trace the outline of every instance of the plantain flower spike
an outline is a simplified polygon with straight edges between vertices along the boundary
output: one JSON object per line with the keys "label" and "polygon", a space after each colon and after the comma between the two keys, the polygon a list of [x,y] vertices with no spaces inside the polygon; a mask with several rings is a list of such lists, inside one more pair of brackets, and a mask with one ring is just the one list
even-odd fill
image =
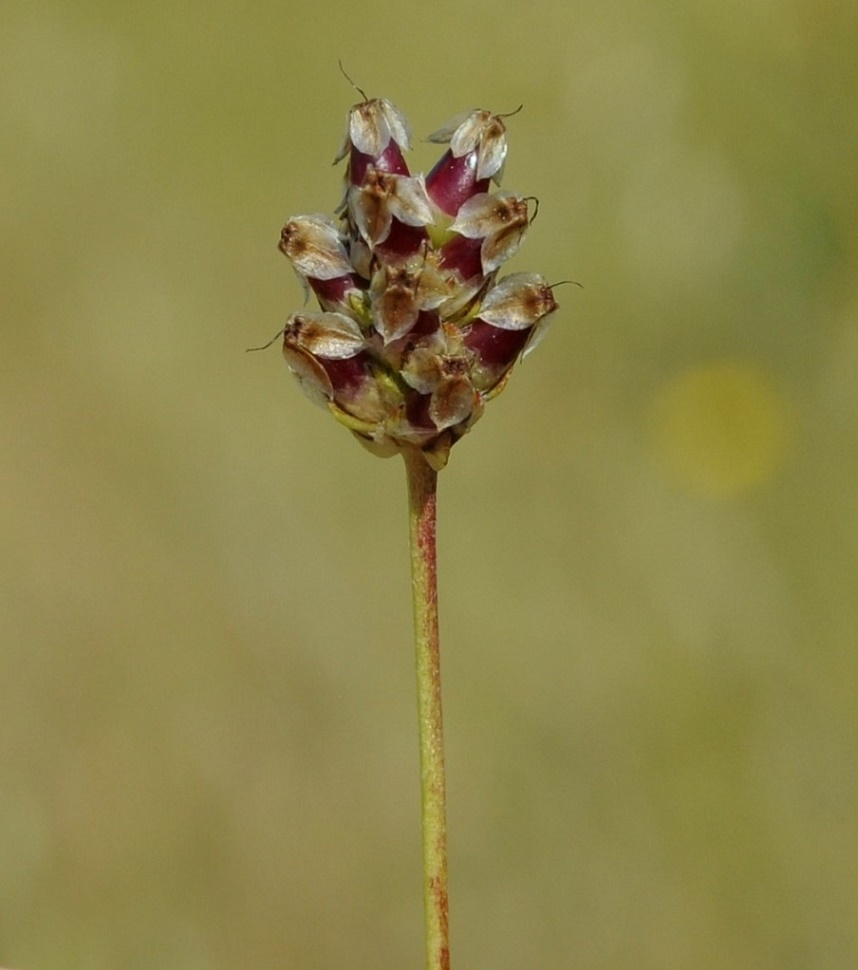
{"label": "plantain flower spike", "polygon": [[283,332],[283,352],[288,366],[309,398],[327,409],[373,453],[385,457],[407,449],[418,449],[432,469],[444,468],[452,446],[482,415],[485,403],[502,390],[515,363],[537,344],[557,306],[551,286],[537,273],[517,273],[497,279],[500,268],[520,247],[532,219],[526,197],[491,188],[500,184],[507,153],[507,132],[501,116],[473,109],[434,133],[429,140],[449,146],[428,176],[411,175],[403,154],[410,148],[410,127],[399,109],[386,99],[366,99],[351,108],[344,142],[335,162],[346,160],[344,198],[337,212],[340,222],[319,214],[291,217],[282,230],[279,246],[308,291],[313,293],[321,309],[290,315]]}

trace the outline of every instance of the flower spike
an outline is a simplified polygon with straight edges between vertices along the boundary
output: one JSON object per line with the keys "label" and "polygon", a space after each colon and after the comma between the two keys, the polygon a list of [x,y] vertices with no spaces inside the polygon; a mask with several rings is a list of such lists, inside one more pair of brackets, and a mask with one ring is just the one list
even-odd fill
{"label": "flower spike", "polygon": [[346,194],[337,212],[340,224],[323,215],[293,216],[282,229],[279,246],[308,290],[315,294],[322,310],[291,315],[283,332],[284,359],[310,399],[327,409],[376,455],[419,451],[433,470],[445,467],[451,447],[481,417],[486,402],[502,390],[516,361],[534,348],[557,306],[552,289],[538,273],[517,273],[496,282],[497,271],[519,249],[531,222],[526,197],[490,189],[500,181],[507,155],[507,132],[502,116],[475,109],[432,134],[429,140],[449,146],[428,176],[412,175],[403,157],[412,137],[405,117],[389,100],[366,98],[349,111],[346,137],[335,161],[346,159]]}

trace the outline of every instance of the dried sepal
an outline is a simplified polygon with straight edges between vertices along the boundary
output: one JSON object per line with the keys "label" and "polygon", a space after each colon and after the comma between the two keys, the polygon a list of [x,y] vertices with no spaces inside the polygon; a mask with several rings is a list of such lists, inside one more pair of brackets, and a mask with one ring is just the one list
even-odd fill
{"label": "dried sepal", "polygon": [[348,193],[348,211],[362,238],[371,249],[385,241],[390,233],[393,218],[410,227],[424,227],[432,221],[433,216],[431,204],[422,177],[399,176],[370,169],[362,186],[353,186]]}
{"label": "dried sepal", "polygon": [[552,324],[554,318],[553,311],[544,316],[529,332],[527,341],[521,353],[521,359],[524,360],[540,345],[547,334]]}
{"label": "dried sepal", "polygon": [[497,283],[483,298],[479,311],[479,318],[497,328],[507,330],[524,330],[532,327],[556,309],[557,305],[551,288],[540,274],[532,273],[517,273],[504,278]]}
{"label": "dried sepal", "polygon": [[367,281],[371,278],[373,270],[372,267],[373,253],[360,234],[355,234],[355,236],[349,240],[349,257],[354,271],[356,275]]}
{"label": "dried sepal", "polygon": [[386,344],[408,333],[416,322],[420,310],[418,299],[419,276],[403,264],[399,265],[382,266],[374,276],[370,291],[374,327],[381,335]]}
{"label": "dried sepal", "polygon": [[400,372],[407,384],[421,395],[429,396],[427,414],[435,428],[442,430],[466,421],[477,406],[476,393],[470,377],[471,359],[465,352],[458,339],[451,339],[444,330],[432,334],[417,343],[404,357]]}
{"label": "dried sepal", "polygon": [[452,288],[452,295],[439,306],[439,312],[442,318],[454,326],[459,326],[472,316],[474,307],[478,304],[480,295],[489,282],[481,275],[473,275],[465,280],[460,273],[456,272],[450,275],[455,284]]}
{"label": "dried sepal", "polygon": [[469,418],[476,404],[477,394],[467,371],[448,373],[431,396],[430,415],[436,427],[442,430],[461,424]]}
{"label": "dried sepal", "polygon": [[414,346],[403,358],[400,373],[409,386],[421,394],[431,394],[443,378],[445,363],[445,343],[442,336],[435,335]]}
{"label": "dried sepal", "polygon": [[460,113],[427,136],[425,141],[438,144],[449,144],[455,134],[474,114],[478,113],[480,109],[471,109]]}
{"label": "dried sepal", "polygon": [[296,379],[302,392],[317,406],[326,407],[334,395],[331,381],[321,363],[310,354],[284,341],[283,350],[283,355],[289,369]]}
{"label": "dried sepal", "polygon": [[388,437],[383,434],[376,438],[370,433],[362,432],[353,428],[352,429],[355,439],[372,454],[377,457],[388,458],[393,456],[402,450],[402,446],[395,439]]}
{"label": "dried sepal", "polygon": [[396,176],[387,176],[395,180],[394,190],[389,195],[392,214],[401,222],[409,226],[424,227],[433,221],[433,213],[431,203],[426,190],[425,183],[422,175],[412,177]]}
{"label": "dried sepal", "polygon": [[374,277],[369,291],[374,325],[386,344],[398,339],[413,329],[421,312],[435,309],[450,297],[455,285],[448,276],[442,274],[427,260],[418,256],[407,261],[387,263],[379,268]]}
{"label": "dried sepal", "polygon": [[301,314],[295,314],[290,317],[284,330],[284,344],[315,356],[335,360],[353,357],[366,348],[366,341],[358,323],[350,317],[342,313],[332,312],[309,312]]}
{"label": "dried sepal", "polygon": [[494,271],[514,254],[520,246],[529,225],[529,213],[526,199],[516,194],[499,192],[495,194],[483,193],[474,196],[462,205],[450,229],[469,239],[482,239],[481,256],[484,275]]}
{"label": "dried sepal", "polygon": [[373,158],[381,156],[392,139],[403,152],[410,149],[410,126],[401,111],[387,99],[370,99],[355,105],[349,111],[346,136],[334,162],[339,162],[348,154],[352,146],[360,152]]}
{"label": "dried sepal", "polygon": [[450,451],[458,436],[454,437],[448,429],[430,443],[420,449],[424,459],[431,468],[437,472],[443,470],[448,463]]}
{"label": "dried sepal", "polygon": [[429,141],[439,143],[449,143],[452,156],[460,158],[474,152],[476,157],[476,179],[493,178],[496,183],[500,183],[508,147],[506,133],[506,127],[501,117],[483,109],[475,109],[461,116],[434,132],[428,137]]}
{"label": "dried sepal", "polygon": [[332,220],[323,214],[292,217],[282,229],[279,248],[300,275],[321,280],[329,280],[352,273],[353,269],[344,244],[344,238]]}

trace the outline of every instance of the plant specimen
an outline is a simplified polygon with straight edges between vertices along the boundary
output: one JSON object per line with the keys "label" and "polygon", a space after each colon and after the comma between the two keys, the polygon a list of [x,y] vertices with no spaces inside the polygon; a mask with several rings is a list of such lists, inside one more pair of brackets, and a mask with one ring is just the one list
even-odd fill
{"label": "plant specimen", "polygon": [[345,191],[335,219],[320,214],[291,217],[283,228],[279,246],[321,309],[291,314],[282,333],[285,360],[308,397],[325,408],[376,456],[402,455],[407,472],[418,698],[427,970],[449,968],[445,788],[437,602],[435,530],[437,473],[446,466],[451,448],[483,414],[485,404],[504,388],[515,362],[536,347],[556,306],[552,287],[537,273],[517,273],[498,279],[499,268],[517,251],[530,225],[532,199],[498,189],[508,149],[504,117],[484,110],[472,110],[428,137],[448,147],[428,175],[411,175],[403,154],[410,146],[410,131],[404,116],[389,100],[365,98],[350,109],[346,137],[335,161],[345,160]]}

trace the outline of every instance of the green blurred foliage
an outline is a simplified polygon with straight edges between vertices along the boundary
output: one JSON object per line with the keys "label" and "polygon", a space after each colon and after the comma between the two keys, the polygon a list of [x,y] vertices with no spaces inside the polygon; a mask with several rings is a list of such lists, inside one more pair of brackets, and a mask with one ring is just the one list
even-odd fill
{"label": "green blurred foliage", "polygon": [[[0,214],[2,218],[0,400],[0,964],[31,970],[419,967],[421,961],[418,796],[402,463],[369,457],[329,418],[302,399],[277,353],[243,354],[275,333],[303,297],[275,243],[288,215],[334,209],[342,171],[330,168],[354,94],[336,68],[339,57],[361,86],[402,106],[421,137],[469,106],[514,110],[505,187],[540,197],[539,216],[514,267],[585,284],[557,290],[563,307],[546,342],[520,369],[442,474],[439,536],[448,743],[454,967],[837,970],[858,964],[858,511],[858,284],[858,17],[850,0],[699,2],[399,4],[60,3],[7,1],[0,12]],[[436,151],[418,141],[412,167],[428,169]]]}

